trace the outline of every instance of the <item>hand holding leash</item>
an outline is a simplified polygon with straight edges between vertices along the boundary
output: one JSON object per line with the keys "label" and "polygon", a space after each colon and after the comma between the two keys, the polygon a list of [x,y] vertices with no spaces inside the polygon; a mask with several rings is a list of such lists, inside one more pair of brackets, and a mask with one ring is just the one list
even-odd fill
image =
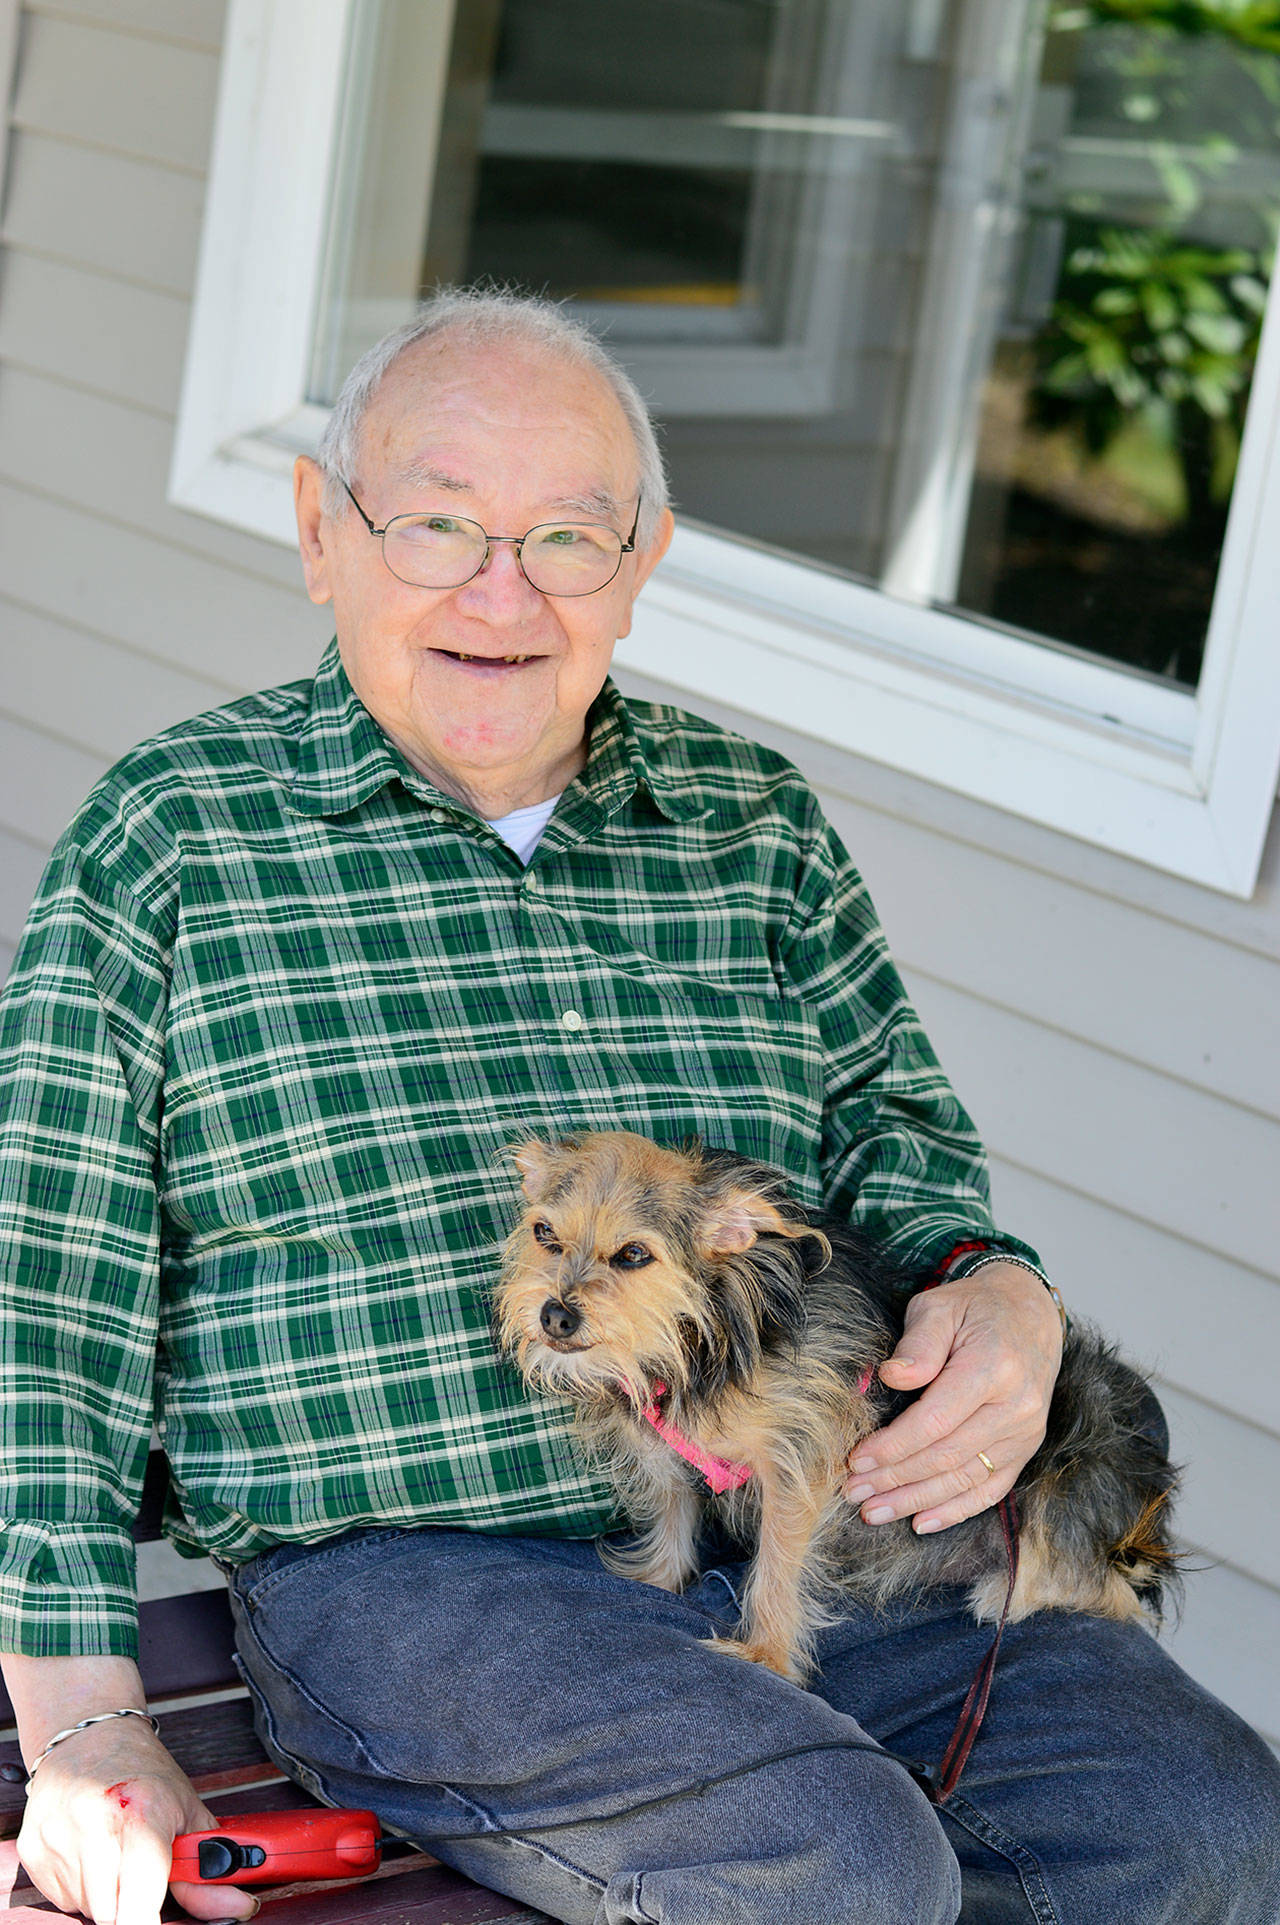
{"label": "hand holding leash", "polygon": [[[19,1857],[34,1883],[60,1910],[108,1925],[156,1925],[170,1883],[171,1843],[177,1833],[208,1828],[214,1821],[185,1775],[143,1719],[131,1716],[91,1723],[48,1750],[30,1780],[24,1823],[18,1841]],[[173,1884],[174,1897],[195,1917],[209,1919],[250,1918],[259,1906],[248,1892],[179,1881]],[[55,1667],[90,1660],[33,1660]]]}
{"label": "hand holding leash", "polygon": [[1047,1414],[1061,1357],[1062,1329],[1056,1304],[1036,1275],[1013,1263],[989,1263],[977,1274],[916,1295],[908,1305],[903,1339],[879,1372],[885,1384],[898,1391],[926,1387],[915,1403],[861,1446],[852,1460],[844,1491],[870,1525],[910,1516],[918,1533],[940,1530],[998,1504],[1044,1439]]}

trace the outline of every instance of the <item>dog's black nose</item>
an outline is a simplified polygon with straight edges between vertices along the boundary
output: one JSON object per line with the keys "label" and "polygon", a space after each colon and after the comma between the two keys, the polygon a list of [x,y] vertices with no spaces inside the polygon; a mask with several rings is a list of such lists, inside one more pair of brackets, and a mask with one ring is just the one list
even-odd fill
{"label": "dog's black nose", "polygon": [[541,1328],[549,1337],[559,1340],[567,1339],[577,1330],[582,1321],[581,1314],[577,1309],[554,1298],[549,1298],[543,1305],[540,1315]]}

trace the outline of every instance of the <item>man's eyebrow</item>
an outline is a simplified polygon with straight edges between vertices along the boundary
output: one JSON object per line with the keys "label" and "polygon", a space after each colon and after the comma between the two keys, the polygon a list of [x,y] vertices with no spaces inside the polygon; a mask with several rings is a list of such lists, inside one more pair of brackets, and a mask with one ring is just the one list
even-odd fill
{"label": "man's eyebrow", "polygon": [[548,505],[557,511],[569,514],[582,514],[587,516],[608,518],[622,514],[622,504],[607,489],[588,490],[581,495],[558,498]]}
{"label": "man's eyebrow", "polygon": [[[550,514],[578,515],[592,519],[608,519],[622,515],[625,505],[606,488],[588,489],[580,494],[549,499],[545,505]],[[402,479],[411,487],[426,490],[435,489],[456,494],[476,492],[469,481],[439,468],[429,461],[414,460],[407,463],[400,471]]]}
{"label": "man's eyebrow", "polygon": [[471,483],[447,472],[426,461],[409,461],[401,471],[402,478],[410,485],[426,488],[436,488],[457,493],[473,492]]}

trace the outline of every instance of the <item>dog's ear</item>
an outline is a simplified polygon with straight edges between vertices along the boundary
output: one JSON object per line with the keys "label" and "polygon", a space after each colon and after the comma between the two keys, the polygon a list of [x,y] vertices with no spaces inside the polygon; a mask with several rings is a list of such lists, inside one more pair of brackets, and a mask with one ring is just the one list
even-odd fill
{"label": "dog's ear", "polygon": [[774,1233],[790,1237],[795,1234],[796,1226],[785,1221],[772,1203],[750,1190],[737,1188],[722,1193],[709,1202],[698,1228],[698,1240],[705,1254],[714,1258],[743,1253],[751,1247],[762,1233]]}
{"label": "dog's ear", "polygon": [[550,1188],[557,1161],[554,1146],[535,1138],[527,1138],[509,1147],[512,1158],[521,1175],[523,1192],[530,1203],[540,1202]]}

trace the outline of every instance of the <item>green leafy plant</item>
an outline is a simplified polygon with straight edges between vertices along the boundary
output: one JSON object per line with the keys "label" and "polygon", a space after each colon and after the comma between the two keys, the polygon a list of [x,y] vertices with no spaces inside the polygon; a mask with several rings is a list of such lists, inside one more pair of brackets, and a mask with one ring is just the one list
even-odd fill
{"label": "green leafy plant", "polygon": [[[1153,224],[1129,226],[1074,205],[1065,209],[1068,238],[1055,301],[1035,344],[1034,416],[1042,426],[1070,426],[1090,454],[1102,457],[1124,437],[1131,447],[1139,427],[1153,466],[1176,472],[1184,523],[1205,541],[1218,540],[1233,481],[1273,260],[1276,208],[1258,204],[1239,244],[1216,245],[1197,234],[1205,192],[1239,158],[1241,141],[1255,154],[1275,150],[1280,108],[1280,0],[1092,0],[1086,5],[1054,5],[1049,27],[1063,34],[1103,27],[1095,58],[1119,95],[1114,109],[1142,128],[1147,156],[1163,188],[1164,208]],[[1205,75],[1216,75],[1209,98],[1233,102],[1232,127],[1205,128],[1192,103]],[[1206,68],[1186,43],[1216,39],[1222,51]]]}
{"label": "green leafy plant", "polygon": [[1185,36],[1209,34],[1224,36],[1245,47],[1280,55],[1280,4],[1275,0],[1093,0],[1087,5],[1060,4],[1052,10],[1050,22],[1054,28],[1110,22],[1146,27],[1161,27]]}
{"label": "green leafy plant", "polygon": [[1102,454],[1131,419],[1140,415],[1153,438],[1182,463],[1188,513],[1221,510],[1229,496],[1265,305],[1271,263],[1249,248],[1214,249],[1187,243],[1165,231],[1106,227],[1068,253],[1051,321],[1037,339],[1036,415],[1044,426],[1074,425],[1091,453]]}

